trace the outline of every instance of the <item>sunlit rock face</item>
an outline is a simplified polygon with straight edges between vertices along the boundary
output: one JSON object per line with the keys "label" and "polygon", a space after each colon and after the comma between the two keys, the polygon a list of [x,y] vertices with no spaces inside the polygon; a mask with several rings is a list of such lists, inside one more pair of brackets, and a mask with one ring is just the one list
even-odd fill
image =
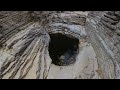
{"label": "sunlit rock face", "polygon": [[78,11],[0,11],[0,78],[3,79],[116,79],[120,78],[120,27],[120,22],[119,24],[120,16],[120,11],[84,11],[86,12]]}

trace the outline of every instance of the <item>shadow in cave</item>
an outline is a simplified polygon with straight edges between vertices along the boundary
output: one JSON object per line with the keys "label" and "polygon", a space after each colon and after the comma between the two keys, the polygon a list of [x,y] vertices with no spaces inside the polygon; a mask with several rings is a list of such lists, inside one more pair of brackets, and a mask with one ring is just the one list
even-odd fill
{"label": "shadow in cave", "polygon": [[65,36],[67,35],[57,34],[50,34],[51,42],[50,40],[49,47],[49,53],[51,60],[52,58],[52,63],[59,66],[63,66],[71,64],[75,62],[76,60],[75,58],[78,52],[78,48],[79,40],[77,39],[72,38]]}

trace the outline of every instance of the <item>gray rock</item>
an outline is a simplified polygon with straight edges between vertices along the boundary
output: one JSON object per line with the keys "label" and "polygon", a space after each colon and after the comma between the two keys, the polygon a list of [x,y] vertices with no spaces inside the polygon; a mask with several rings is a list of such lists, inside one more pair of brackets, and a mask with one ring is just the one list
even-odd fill
{"label": "gray rock", "polygon": [[[3,79],[50,79],[50,78],[54,79],[58,78],[59,79],[119,79],[120,77],[120,48],[119,50],[120,44],[120,28],[119,30],[120,24],[120,11],[91,11],[87,12],[77,11],[34,11],[31,12],[27,11],[0,11],[0,25],[3,27],[0,27],[0,45],[4,47],[0,47],[0,78]],[[51,40],[50,34],[58,34],[58,33],[70,38],[79,40],[78,47],[73,49],[69,48],[62,53],[54,54],[53,56],[57,55],[56,62],[59,58],[61,66],[53,64],[52,59],[50,56],[49,47],[49,43]],[[57,49],[57,50],[61,51],[59,47],[66,46],[65,42],[61,42]],[[70,46],[74,43],[70,42]],[[54,52],[54,48],[53,49]]]}

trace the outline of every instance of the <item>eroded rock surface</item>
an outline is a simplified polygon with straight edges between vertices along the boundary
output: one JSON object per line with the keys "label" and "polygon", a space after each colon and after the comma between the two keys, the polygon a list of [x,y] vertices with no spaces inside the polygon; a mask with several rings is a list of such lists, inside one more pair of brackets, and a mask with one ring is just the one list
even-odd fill
{"label": "eroded rock surface", "polygon": [[[84,11],[86,12],[78,11],[34,11],[1,11],[0,14],[0,78],[3,79],[119,79],[120,77],[120,20],[120,11]],[[60,35],[60,37],[55,37],[58,36]],[[49,43],[54,42],[51,44]]]}

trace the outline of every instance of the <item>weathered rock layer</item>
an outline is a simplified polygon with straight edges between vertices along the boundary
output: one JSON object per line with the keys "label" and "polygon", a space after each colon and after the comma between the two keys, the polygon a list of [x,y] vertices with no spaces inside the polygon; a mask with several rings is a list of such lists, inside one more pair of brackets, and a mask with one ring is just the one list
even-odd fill
{"label": "weathered rock layer", "polygon": [[[62,79],[60,78],[71,79],[116,79],[120,78],[120,21],[120,11],[91,11],[87,12],[75,11],[69,12],[71,11],[30,11],[32,12],[26,11],[1,11],[0,14],[0,78],[3,79],[57,79],[55,78]],[[57,41],[62,43],[56,46],[58,49],[53,48],[55,47],[49,47],[49,43],[53,41],[55,42],[56,35],[60,35],[61,38],[64,37],[63,40],[58,38]],[[72,44],[76,42],[69,42],[68,47],[65,43],[66,38],[73,40],[78,40],[78,43]],[[56,56],[58,60],[60,66],[54,64],[51,55]],[[57,50],[60,52],[62,53],[58,53]],[[53,38],[50,36],[53,35]]]}

